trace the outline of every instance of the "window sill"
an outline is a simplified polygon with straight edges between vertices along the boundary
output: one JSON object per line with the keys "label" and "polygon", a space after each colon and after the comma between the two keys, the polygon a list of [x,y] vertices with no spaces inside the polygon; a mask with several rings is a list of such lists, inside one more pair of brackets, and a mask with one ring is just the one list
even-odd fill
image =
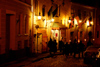
{"label": "window sill", "polygon": [[18,36],[22,36],[22,34],[18,34]]}
{"label": "window sill", "polygon": [[23,34],[26,36],[28,36],[28,34]]}

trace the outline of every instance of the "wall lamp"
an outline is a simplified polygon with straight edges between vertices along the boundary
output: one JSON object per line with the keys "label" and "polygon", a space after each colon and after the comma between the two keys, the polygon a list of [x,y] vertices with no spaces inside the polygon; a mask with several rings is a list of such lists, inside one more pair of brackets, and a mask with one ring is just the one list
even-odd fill
{"label": "wall lamp", "polygon": [[51,19],[52,22],[54,22],[54,19]]}
{"label": "wall lamp", "polygon": [[41,16],[38,16],[39,21],[41,18]]}
{"label": "wall lamp", "polygon": [[38,19],[40,20],[41,19],[40,12],[39,13]]}
{"label": "wall lamp", "polygon": [[68,23],[71,23],[71,18],[69,17]]}
{"label": "wall lamp", "polygon": [[87,20],[87,27],[89,27],[89,20]]}
{"label": "wall lamp", "polygon": [[75,18],[74,20],[76,28],[78,25],[77,20]]}

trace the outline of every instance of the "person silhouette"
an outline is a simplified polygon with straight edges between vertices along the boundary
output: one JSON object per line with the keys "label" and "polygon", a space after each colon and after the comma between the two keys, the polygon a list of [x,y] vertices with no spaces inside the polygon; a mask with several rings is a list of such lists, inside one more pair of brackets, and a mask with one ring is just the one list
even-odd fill
{"label": "person silhouette", "polygon": [[80,43],[78,45],[79,57],[80,59],[80,54],[82,51],[82,56],[83,58],[83,53],[85,45],[81,42],[83,41],[80,41]]}
{"label": "person silhouette", "polygon": [[50,55],[53,53],[50,53],[54,50],[52,48],[53,46],[53,42],[51,38],[50,37],[50,42],[49,40],[48,44]]}
{"label": "person silhouette", "polygon": [[57,43],[55,39],[53,42],[53,48],[52,46],[54,54],[57,52],[57,45],[56,47]]}
{"label": "person silhouette", "polygon": [[74,57],[76,56],[77,50],[77,42],[75,38],[73,45]]}
{"label": "person silhouette", "polygon": [[60,52],[62,52],[64,44],[62,40],[62,38],[59,42],[59,46]]}

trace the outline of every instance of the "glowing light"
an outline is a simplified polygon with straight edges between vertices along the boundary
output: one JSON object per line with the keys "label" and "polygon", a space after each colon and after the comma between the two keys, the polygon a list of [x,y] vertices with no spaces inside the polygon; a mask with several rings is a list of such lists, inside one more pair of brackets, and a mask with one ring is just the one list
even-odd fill
{"label": "glowing light", "polygon": [[68,20],[69,23],[71,23],[71,20]]}
{"label": "glowing light", "polygon": [[93,21],[89,22],[93,25]]}
{"label": "glowing light", "polygon": [[71,40],[68,41],[71,42]]}
{"label": "glowing light", "polygon": [[86,41],[86,39],[83,40]]}
{"label": "glowing light", "polygon": [[89,20],[87,20],[87,28],[89,25]]}
{"label": "glowing light", "polygon": [[95,56],[98,58],[100,58],[100,47],[98,50],[98,54]]}
{"label": "glowing light", "polygon": [[77,21],[78,20],[74,19],[75,23],[75,25],[77,25]]}
{"label": "glowing light", "polygon": [[47,20],[47,22],[50,22],[50,20]]}
{"label": "glowing light", "polygon": [[81,21],[83,20],[79,20],[79,23],[83,22]]}
{"label": "glowing light", "polygon": [[52,22],[54,22],[54,19],[51,19]]}
{"label": "glowing light", "polygon": [[79,38],[78,40],[78,44],[80,42]]}
{"label": "glowing light", "polygon": [[94,38],[93,41],[95,40]]}
{"label": "glowing light", "polygon": [[41,16],[38,16],[39,21],[41,18]]}

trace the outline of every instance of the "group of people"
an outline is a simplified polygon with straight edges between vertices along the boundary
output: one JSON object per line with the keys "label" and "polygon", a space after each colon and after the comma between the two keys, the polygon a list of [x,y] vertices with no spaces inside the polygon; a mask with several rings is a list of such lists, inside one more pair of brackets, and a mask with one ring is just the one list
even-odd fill
{"label": "group of people", "polygon": [[80,43],[77,44],[77,41],[75,39],[73,44],[71,41],[69,45],[67,41],[65,45],[62,40],[60,41],[59,42],[59,46],[60,52],[63,52],[63,55],[64,53],[67,57],[70,53],[71,56],[73,52],[74,54],[74,58],[78,52],[80,58],[80,53],[82,53],[82,57],[83,57],[83,53],[85,45],[82,43],[82,41],[80,41]]}
{"label": "group of people", "polygon": [[[71,56],[73,53],[75,58],[76,54],[78,54],[80,58],[80,53],[82,53],[82,58],[83,56],[83,51],[85,50],[85,46],[82,42],[81,40],[80,43],[77,43],[77,42],[76,38],[73,43],[71,41],[69,45],[67,41],[65,45],[64,43],[61,39],[59,42],[59,47],[60,53],[61,51],[64,55],[68,56],[70,54]],[[49,49],[51,55],[51,52],[54,52],[54,55],[56,51],[57,53],[57,44],[56,40],[52,41],[51,37],[49,43],[48,41],[48,46],[50,50]],[[90,43],[86,43],[90,45],[92,43],[88,42]]]}
{"label": "group of people", "polygon": [[53,51],[54,55],[56,51],[57,53],[57,44],[56,40],[52,41],[51,37],[50,40],[48,43],[48,45],[50,54],[51,56]]}

